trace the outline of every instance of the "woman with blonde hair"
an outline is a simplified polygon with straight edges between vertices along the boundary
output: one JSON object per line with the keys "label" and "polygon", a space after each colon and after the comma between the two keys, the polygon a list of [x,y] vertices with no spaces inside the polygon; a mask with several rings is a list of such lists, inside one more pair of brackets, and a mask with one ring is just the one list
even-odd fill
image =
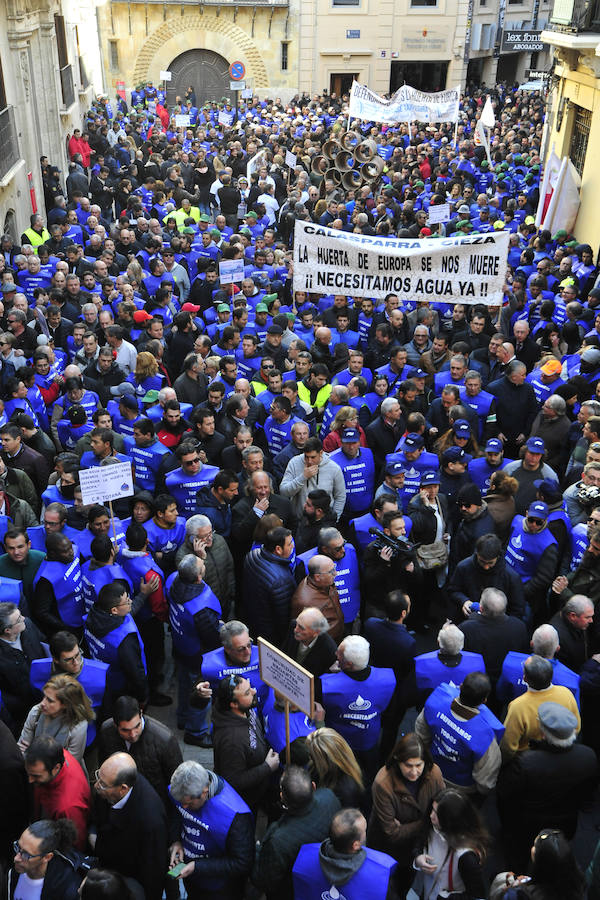
{"label": "woman with blonde hair", "polygon": [[79,681],[71,676],[64,674],[58,674],[50,678],[43,688],[43,700],[31,708],[24,725],[17,745],[24,754],[35,738],[42,736],[51,736],[66,749],[83,765],[83,756],[86,748],[88,724],[96,718],[88,697]]}
{"label": "woman with blonde hair", "polygon": [[358,429],[360,436],[360,445],[366,447],[367,445],[365,433],[358,423],[358,412],[354,407],[348,406],[342,406],[336,414],[331,425],[330,431],[323,441],[323,448],[326,452],[330,453],[341,447],[341,438],[343,431],[347,428],[353,428]]}
{"label": "woman with blonde hair", "polygon": [[310,769],[317,786],[330,788],[340,801],[342,807],[365,808],[365,793],[361,769],[350,747],[343,737],[332,728],[324,727],[316,730],[306,737],[306,746],[310,759]]}
{"label": "woman with blonde hair", "polygon": [[135,372],[129,374],[126,380],[134,386],[136,395],[141,398],[150,390],[155,390],[159,391],[167,385],[164,376],[158,374],[159,365],[157,360],[153,354],[145,350],[138,353],[136,363]]}

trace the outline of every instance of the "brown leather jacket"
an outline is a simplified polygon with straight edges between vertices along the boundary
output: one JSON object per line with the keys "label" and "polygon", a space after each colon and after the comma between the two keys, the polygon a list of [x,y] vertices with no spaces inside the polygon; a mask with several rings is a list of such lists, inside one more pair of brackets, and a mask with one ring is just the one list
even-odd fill
{"label": "brown leather jacket", "polygon": [[320,610],[327,620],[330,627],[329,633],[338,645],[344,636],[344,621],[337,589],[335,584],[328,587],[321,587],[315,584],[310,576],[306,576],[300,583],[292,597],[290,615],[293,620],[306,608],[315,607]]}

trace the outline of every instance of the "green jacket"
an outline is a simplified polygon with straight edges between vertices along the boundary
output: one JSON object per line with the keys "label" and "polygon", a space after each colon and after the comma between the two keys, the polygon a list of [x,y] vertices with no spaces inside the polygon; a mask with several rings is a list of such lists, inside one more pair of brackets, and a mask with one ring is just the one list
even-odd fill
{"label": "green jacket", "polygon": [[31,549],[28,554],[24,565],[19,565],[13,562],[7,553],[0,555],[0,577],[6,577],[22,581],[24,595],[29,601],[33,592],[33,581],[38,569],[45,558],[46,554],[44,552]]}

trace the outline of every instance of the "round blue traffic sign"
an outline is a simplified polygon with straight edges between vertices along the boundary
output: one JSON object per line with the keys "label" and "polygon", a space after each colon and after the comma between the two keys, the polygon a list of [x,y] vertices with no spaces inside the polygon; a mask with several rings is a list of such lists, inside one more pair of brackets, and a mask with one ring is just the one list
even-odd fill
{"label": "round blue traffic sign", "polygon": [[234,61],[229,68],[229,73],[232,80],[236,81],[240,81],[244,78],[245,74],[245,68],[244,64],[240,61]]}

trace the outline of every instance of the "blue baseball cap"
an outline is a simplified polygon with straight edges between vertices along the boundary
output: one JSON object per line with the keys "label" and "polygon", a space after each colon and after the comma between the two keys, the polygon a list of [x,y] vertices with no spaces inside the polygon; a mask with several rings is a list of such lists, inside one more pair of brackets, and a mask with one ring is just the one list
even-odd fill
{"label": "blue baseball cap", "polygon": [[485,448],[485,452],[491,452],[495,453],[499,452],[503,452],[503,444],[501,440],[497,438],[490,438],[486,443]]}
{"label": "blue baseball cap", "polygon": [[472,457],[471,455],[466,453],[463,449],[456,446],[453,446],[444,451],[442,458],[442,463],[457,462],[461,462],[466,464],[471,461]]}
{"label": "blue baseball cap", "polygon": [[360,441],[360,432],[355,428],[347,428],[342,432],[341,442],[355,442]]}
{"label": "blue baseball cap", "polygon": [[527,510],[527,516],[537,517],[543,519],[547,519],[549,512],[547,504],[541,501],[535,501],[530,504]]}
{"label": "blue baseball cap", "polygon": [[429,484],[433,484],[433,485],[441,483],[440,474],[436,471],[427,471],[422,473],[421,478],[421,486]]}
{"label": "blue baseball cap", "polygon": [[427,377],[427,373],[423,370],[421,368],[417,368],[408,376],[412,379],[413,378],[425,378]]}
{"label": "blue baseball cap", "polygon": [[533,453],[542,454],[545,452],[545,444],[543,439],[539,437],[532,436],[527,440],[525,445],[528,450]]}
{"label": "blue baseball cap", "polygon": [[562,492],[559,483],[554,479],[539,479],[534,482],[534,486],[545,501],[552,503],[558,502],[562,497]]}
{"label": "blue baseball cap", "polygon": [[468,421],[464,419],[459,419],[454,422],[453,427],[454,432],[456,436],[460,438],[464,438],[468,439],[471,435],[471,431],[470,426]]}
{"label": "blue baseball cap", "polygon": [[405,473],[405,468],[401,461],[394,461],[386,464],[385,473],[389,475],[396,475]]}
{"label": "blue baseball cap", "polygon": [[409,433],[406,437],[404,441],[404,448],[411,451],[413,450],[422,448],[424,445],[424,439],[422,435],[415,433]]}

